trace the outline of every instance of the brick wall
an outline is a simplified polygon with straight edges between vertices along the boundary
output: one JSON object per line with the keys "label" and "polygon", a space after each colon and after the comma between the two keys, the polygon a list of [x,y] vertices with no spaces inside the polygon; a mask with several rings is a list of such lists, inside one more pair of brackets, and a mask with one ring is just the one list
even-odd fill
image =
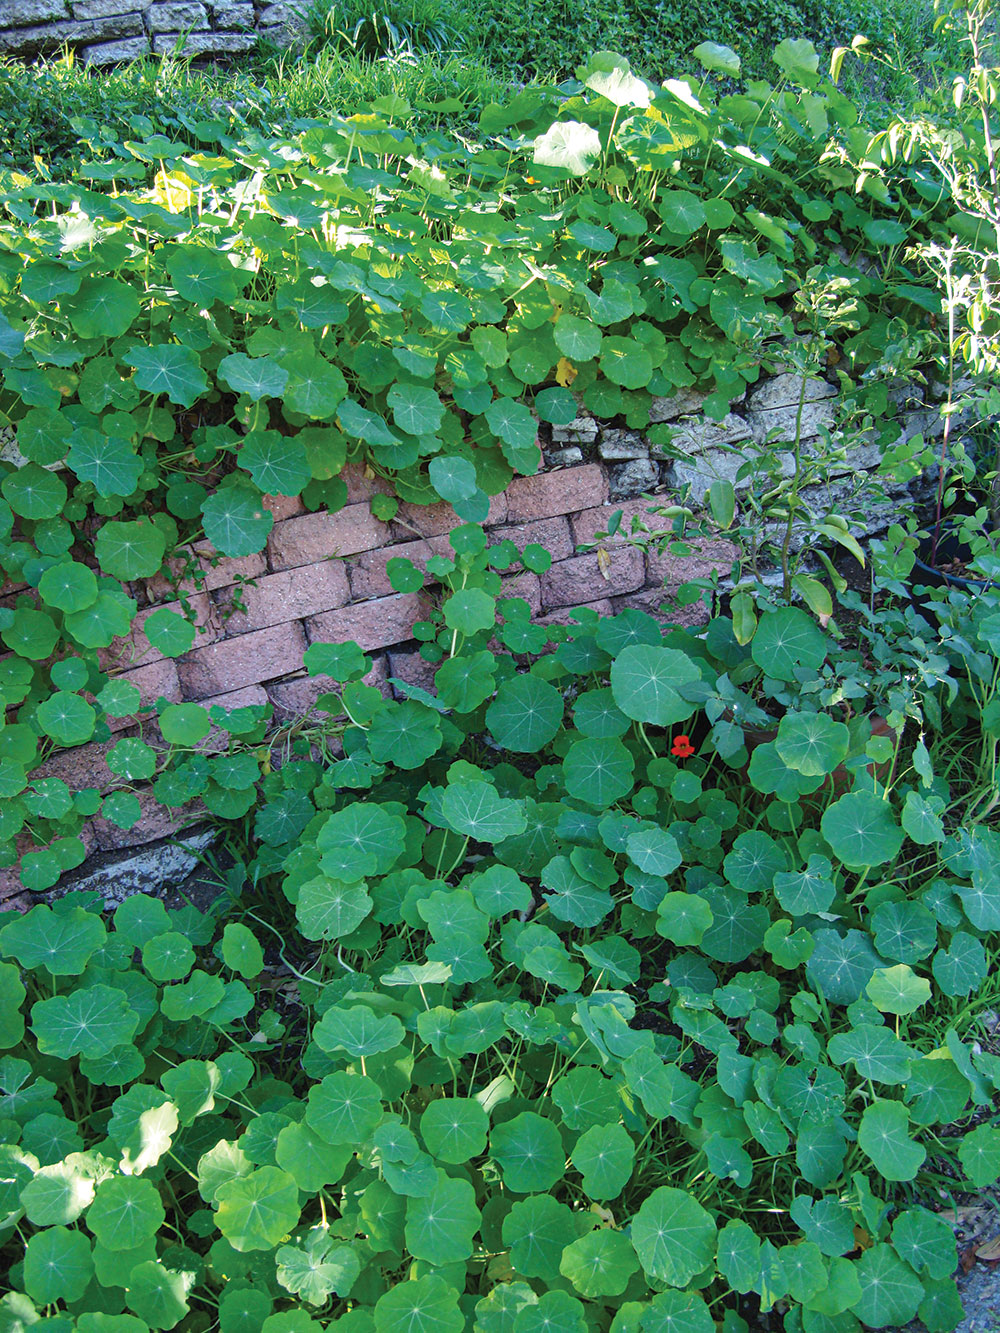
{"label": "brick wall", "polygon": [[[388,692],[391,677],[432,688],[434,671],[420,656],[411,631],[434,587],[415,594],[394,594],[385,571],[389,558],[406,556],[420,566],[434,553],[449,551],[447,534],[459,521],[448,505],[401,505],[391,523],[374,518],[369,501],[389,486],[351,466],[344,472],[348,501],[338,512],[306,512],[297,498],[267,497],[275,521],[265,551],[247,558],[220,560],[206,547],[195,547],[176,563],[172,581],[161,577],[130,588],[141,608],[131,634],[103,652],[104,668],[138,686],[144,705],[161,698],[228,707],[271,703],[277,724],[302,715],[333,685],[328,679],[305,676],[301,657],[310,643],[355,640],[374,660],[370,680]],[[602,542],[603,554],[581,552],[622,508],[624,529],[650,506],[649,492],[675,493],[687,484],[698,497],[718,475],[736,478],[745,442],[793,433],[801,382],[790,375],[764,381],[719,424],[699,413],[701,398],[689,392],[654,401],[653,420],[676,424],[669,457],[640,434],[582,416],[568,426],[545,428],[542,471],[516,480],[491,502],[487,523],[491,539],[543,545],[553,560],[543,575],[514,569],[504,577],[504,595],[523,597],[541,620],[563,621],[573,607],[592,606],[604,614],[632,606],[656,613],[672,588],[730,565],[736,550],[726,542],[704,542],[691,558],[644,554],[617,537]],[[88,852],[105,853],[149,845],[198,818],[198,809],[172,813],[142,794],[143,818],[129,831],[95,818],[84,832]],[[103,757],[115,740],[140,731],[137,719],[115,719],[113,740],[56,753],[39,773],[62,778],[73,788],[114,784]],[[182,612],[186,606],[198,629],[193,649],[178,659],[163,659],[142,632],[143,619],[162,606]],[[936,435],[942,427],[938,409],[900,398],[899,415],[904,434]],[[845,455],[842,474],[826,483],[831,493],[880,461],[877,443],[862,440]],[[817,380],[809,386],[808,431],[835,424],[835,405],[829,385]],[[871,530],[883,527],[911,500],[902,494],[871,509]],[[16,872],[0,870],[0,904],[20,893]],[[155,744],[155,724],[145,721],[141,734]],[[0,602],[10,604],[21,590],[6,588]],[[186,566],[198,575],[178,581]]]}
{"label": "brick wall", "polygon": [[103,66],[173,51],[182,38],[184,54],[205,58],[232,58],[250,51],[262,37],[281,45],[288,45],[301,25],[290,2],[267,0],[0,0],[0,54],[28,58],[59,53],[67,46],[77,51],[85,63]]}

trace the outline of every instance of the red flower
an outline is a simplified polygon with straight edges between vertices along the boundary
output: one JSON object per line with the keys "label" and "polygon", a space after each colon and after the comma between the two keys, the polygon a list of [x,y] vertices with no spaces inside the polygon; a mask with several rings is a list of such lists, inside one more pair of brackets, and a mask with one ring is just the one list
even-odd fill
{"label": "red flower", "polygon": [[688,758],[694,755],[696,751],[689,738],[686,734],[681,734],[676,736],[671,747],[671,754],[680,758]]}

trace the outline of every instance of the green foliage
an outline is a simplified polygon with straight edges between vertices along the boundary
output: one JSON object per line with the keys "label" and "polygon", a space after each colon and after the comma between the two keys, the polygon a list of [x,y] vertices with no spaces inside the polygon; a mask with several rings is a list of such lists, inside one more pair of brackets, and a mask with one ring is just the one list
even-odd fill
{"label": "green foliage", "polygon": [[[899,1326],[937,1300],[936,1327],[952,1328],[961,1311],[943,1295],[956,1256],[950,1226],[910,1198],[948,1174],[980,1187],[1000,1175],[1000,1129],[975,1120],[1000,1087],[998,1060],[970,1041],[969,1014],[995,1002],[993,986],[959,1010],[953,1003],[970,945],[995,951],[1000,837],[953,795],[948,777],[896,733],[891,763],[876,769],[880,737],[842,721],[786,678],[797,659],[833,658],[847,679],[852,655],[800,612],[772,608],[740,649],[729,618],[715,617],[700,636],[632,611],[548,628],[556,651],[531,663],[487,644],[525,633],[517,604],[497,603],[494,578],[512,554],[470,525],[453,531],[441,607],[425,628],[425,652],[448,651],[440,694],[394,700],[356,695],[369,664],[356,645],[313,645],[308,669],[333,673],[351,721],[316,723],[281,765],[260,776],[258,740],[241,740],[191,774],[191,794],[228,781],[248,785],[251,805],[231,814],[232,886],[207,912],[132,896],[107,921],[90,893],[0,917],[0,993],[4,998],[0,1078],[9,1292],[0,1308],[64,1319],[68,1328],[196,1329],[208,1307],[247,1330],[332,1328],[344,1319],[378,1328],[460,1327],[466,1306],[476,1327],[615,1328],[625,1319],[697,1330],[777,1307],[790,1333],[838,1313],[871,1327]],[[742,732],[765,720],[778,711],[772,764],[812,783],[784,799],[756,783]],[[205,734],[209,714],[197,705],[170,705],[160,723],[181,754]],[[905,809],[923,793],[955,813],[909,842]],[[493,613],[457,629],[450,603],[475,591]],[[117,769],[146,772],[146,746],[120,740]],[[914,660],[901,650],[890,667],[902,699]],[[340,725],[343,758],[310,758]],[[462,667],[488,675],[489,689],[469,695]],[[935,685],[906,706],[933,707]]]}

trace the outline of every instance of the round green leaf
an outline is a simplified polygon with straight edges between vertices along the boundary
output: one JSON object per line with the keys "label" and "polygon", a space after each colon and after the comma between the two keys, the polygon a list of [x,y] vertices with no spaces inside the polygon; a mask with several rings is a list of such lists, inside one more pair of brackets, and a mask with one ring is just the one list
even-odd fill
{"label": "round green leaf", "polygon": [[893,860],[902,846],[903,834],[890,803],[870,792],[858,791],[845,794],[825,810],[821,822],[821,832],[835,855],[847,868],[859,870],[871,865],[881,865]]}
{"label": "round green leaf", "polygon": [[16,515],[34,521],[54,518],[61,513],[67,498],[66,486],[58,475],[34,463],[29,463],[6,475],[0,485],[0,492]]}
{"label": "round green leaf", "polygon": [[440,1170],[432,1191],[425,1196],[411,1197],[407,1203],[405,1231],[406,1246],[413,1257],[437,1265],[469,1259],[473,1250],[473,1240],[481,1221],[473,1187],[467,1180],[450,1177]]}
{"label": "round green leaf", "polygon": [[248,1174],[225,1182],[214,1192],[217,1206],[216,1219],[219,1229],[233,1247],[241,1252],[272,1249],[297,1224],[300,1213],[299,1194],[294,1177],[275,1166],[264,1166]]}
{"label": "round green leaf", "polygon": [[381,1093],[377,1084],[368,1077],[343,1070],[328,1075],[310,1088],[305,1119],[309,1125],[329,1143],[335,1145],[356,1145],[365,1141],[382,1115]]}
{"label": "round green leaf", "polygon": [[632,1175],[635,1155],[633,1139],[620,1124],[593,1126],[582,1134],[573,1148],[572,1163],[581,1174],[583,1188],[588,1197],[595,1200],[606,1200],[618,1197]]}
{"label": "round green leaf", "polygon": [[816,671],[825,659],[828,649],[828,640],[807,613],[797,608],[780,608],[761,617],[751,643],[752,658],[768,676],[784,681],[794,681],[797,667]]}
{"label": "round green leaf", "polygon": [[62,746],[73,746],[83,744],[93,735],[96,721],[96,713],[93,707],[79,695],[58,690],[39,703],[36,715],[43,732]]}
{"label": "round green leaf", "polygon": [[490,1152],[500,1168],[505,1187],[516,1193],[526,1194],[550,1189],[564,1175],[566,1154],[557,1128],[552,1122],[533,1112],[523,1112],[512,1119],[494,1127],[490,1137]]}
{"label": "round green leaf", "polygon": [[621,1295],[638,1268],[638,1262],[628,1238],[621,1232],[608,1229],[599,1229],[580,1237],[565,1247],[560,1263],[560,1271],[586,1299]]}
{"label": "round green leaf", "polygon": [[625,648],[616,658],[611,669],[611,687],[615,703],[625,715],[641,722],[662,726],[668,726],[688,718],[694,713],[696,705],[687,701],[678,693],[677,686],[699,679],[700,674],[697,666],[687,655],[674,649],[662,648],[647,644],[635,644]]}
{"label": "round green leaf", "polygon": [[709,1213],[684,1190],[664,1186],[653,1191],[642,1204],[632,1221],[632,1241],[644,1272],[651,1278],[675,1287],[683,1287],[713,1261],[715,1248],[716,1226]]}
{"label": "round green leaf", "polygon": [[606,809],[630,792],[633,786],[634,757],[618,738],[587,738],[572,742],[565,756],[563,766],[566,788],[570,795],[591,805]]}
{"label": "round green leaf", "polygon": [[877,1100],[868,1106],[863,1113],[858,1130],[858,1144],[884,1179],[892,1181],[905,1181],[913,1179],[926,1157],[926,1152],[922,1145],[914,1142],[909,1127],[909,1117],[906,1107],[898,1101]]}
{"label": "round green leaf", "polygon": [[157,1233],[165,1218],[165,1212],[158,1190],[148,1179],[134,1176],[115,1176],[102,1182],[86,1215],[87,1226],[104,1248],[117,1251],[135,1248]]}
{"label": "round green leaf", "polygon": [[55,1226],[38,1232],[28,1240],[24,1253],[23,1281],[25,1290],[34,1301],[41,1305],[53,1304],[58,1301],[73,1302],[82,1296],[93,1276],[93,1262],[90,1241],[81,1231]]}
{"label": "round green leaf", "polygon": [[480,1155],[485,1148],[488,1128],[488,1117],[477,1100],[461,1097],[448,1097],[432,1101],[421,1116],[420,1131],[429,1152],[440,1161],[452,1164],[460,1164]]}
{"label": "round green leaf", "polygon": [[554,686],[530,673],[518,676],[502,685],[486,712],[486,724],[495,740],[506,749],[521,753],[536,753],[554,739],[562,722],[564,706],[562,696]]}
{"label": "round green leaf", "polygon": [[78,562],[67,560],[46,568],[39,581],[38,589],[43,601],[48,605],[65,612],[76,612],[84,610],[97,600],[98,588],[96,577],[90,568]]}
{"label": "round green leaf", "polygon": [[375,1333],[461,1333],[466,1323],[458,1304],[459,1293],[456,1287],[437,1274],[431,1273],[418,1278],[400,1282],[379,1297],[374,1309]]}
{"label": "round green leaf", "polygon": [[136,346],[124,355],[125,363],[135,368],[134,382],[140,388],[156,396],[163,394],[172,402],[186,408],[191,406],[208,391],[208,380],[195,352],[191,348],[178,344],[162,344],[155,346]]}
{"label": "round green leaf", "polygon": [[139,520],[128,522],[109,521],[102,526],[96,537],[95,554],[104,573],[115,578],[126,580],[151,577],[160,569],[166,549],[166,537],[160,528],[149,522]]}
{"label": "round green leaf", "polygon": [[263,549],[274,522],[272,513],[264,507],[261,491],[247,482],[222,487],[207,498],[201,506],[206,536],[220,554],[231,557],[251,555]]}

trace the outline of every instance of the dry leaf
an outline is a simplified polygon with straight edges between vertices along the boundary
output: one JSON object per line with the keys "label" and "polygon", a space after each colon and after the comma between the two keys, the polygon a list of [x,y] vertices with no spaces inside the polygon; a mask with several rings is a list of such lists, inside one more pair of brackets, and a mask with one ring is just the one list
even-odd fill
{"label": "dry leaf", "polygon": [[988,1262],[995,1262],[1000,1259],[1000,1235],[999,1235],[984,1244],[976,1246],[976,1258],[981,1261]]}
{"label": "dry leaf", "polygon": [[959,1259],[959,1263],[962,1269],[963,1273],[968,1274],[974,1266],[976,1258],[978,1247],[974,1245],[969,1247],[960,1254]]}
{"label": "dry leaf", "polygon": [[610,580],[610,570],[612,561],[610,553],[605,548],[598,548],[597,553],[597,559],[599,571],[605,580]]}

